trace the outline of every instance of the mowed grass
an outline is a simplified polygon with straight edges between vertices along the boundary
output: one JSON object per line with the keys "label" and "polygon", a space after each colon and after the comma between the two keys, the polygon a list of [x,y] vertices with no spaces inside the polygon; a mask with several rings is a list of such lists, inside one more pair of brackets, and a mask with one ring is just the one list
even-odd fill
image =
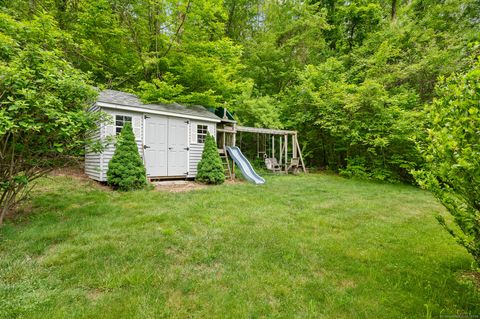
{"label": "mowed grass", "polygon": [[432,318],[455,315],[480,315],[480,293],[462,274],[471,269],[472,260],[436,222],[434,214],[445,213],[429,193],[412,187],[343,179],[336,176],[311,174],[304,176],[270,176],[262,187],[249,184],[222,185],[185,193],[142,191],[129,193],[111,192],[92,183],[59,176],[43,180],[35,192],[28,214],[9,222],[0,231],[0,317],[7,318]]}

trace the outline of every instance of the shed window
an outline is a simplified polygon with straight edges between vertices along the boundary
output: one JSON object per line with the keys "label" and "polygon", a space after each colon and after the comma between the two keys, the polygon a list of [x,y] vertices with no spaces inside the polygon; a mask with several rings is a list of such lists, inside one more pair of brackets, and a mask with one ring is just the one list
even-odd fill
{"label": "shed window", "polygon": [[207,135],[208,130],[208,126],[206,125],[197,125],[197,143],[204,143]]}
{"label": "shed window", "polygon": [[117,115],[116,114],[115,123],[116,135],[118,135],[121,131],[125,123],[132,123],[132,118],[131,116]]}

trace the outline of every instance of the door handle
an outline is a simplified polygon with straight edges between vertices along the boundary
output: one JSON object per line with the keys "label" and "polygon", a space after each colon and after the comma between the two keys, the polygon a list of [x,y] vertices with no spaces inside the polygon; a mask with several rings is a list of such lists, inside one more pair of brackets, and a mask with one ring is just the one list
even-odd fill
{"label": "door handle", "polygon": [[150,148],[150,146],[144,145],[143,148],[145,149]]}
{"label": "door handle", "polygon": [[171,150],[174,148],[172,147],[167,148],[170,150]]}

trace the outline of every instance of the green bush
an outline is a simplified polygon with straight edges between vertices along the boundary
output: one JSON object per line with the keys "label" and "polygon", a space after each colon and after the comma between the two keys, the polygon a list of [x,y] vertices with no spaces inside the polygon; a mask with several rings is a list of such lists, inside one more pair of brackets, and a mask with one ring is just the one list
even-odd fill
{"label": "green bush", "polygon": [[441,81],[437,89],[438,98],[433,103],[427,107],[427,114],[430,124],[426,146],[420,146],[426,163],[425,169],[415,173],[420,185],[432,191],[453,217],[455,226],[449,224],[442,216],[437,217],[439,221],[447,230],[473,257],[480,268],[480,130],[480,63],[465,75],[454,75],[447,79]]}
{"label": "green bush", "polygon": [[117,140],[115,152],[108,165],[107,178],[108,184],[119,190],[127,191],[142,188],[147,184],[145,167],[139,154],[133,131],[130,123],[126,123],[121,132]]}
{"label": "green bush", "polygon": [[225,181],[225,177],[224,168],[220,157],[217,150],[216,143],[213,137],[209,134],[207,134],[201,160],[198,164],[198,172],[195,180],[205,183],[210,184],[221,184]]}

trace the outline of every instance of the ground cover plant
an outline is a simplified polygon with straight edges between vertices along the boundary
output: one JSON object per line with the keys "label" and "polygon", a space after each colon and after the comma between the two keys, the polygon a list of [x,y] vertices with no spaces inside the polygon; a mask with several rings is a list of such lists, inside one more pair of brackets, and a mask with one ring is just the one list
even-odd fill
{"label": "ground cover plant", "polygon": [[303,176],[267,176],[267,183],[261,187],[247,183],[213,186],[193,192],[173,193],[143,190],[131,192],[113,192],[90,181],[73,180],[69,177],[57,177],[40,181],[30,204],[23,213],[0,229],[0,318],[206,318],[244,318],[248,317],[311,318],[436,318],[442,315],[472,315],[480,313],[480,296],[467,272],[473,261],[469,254],[448,235],[435,220],[435,214],[448,215],[429,193],[410,186],[383,184],[342,178],[337,176],[310,174]]}

